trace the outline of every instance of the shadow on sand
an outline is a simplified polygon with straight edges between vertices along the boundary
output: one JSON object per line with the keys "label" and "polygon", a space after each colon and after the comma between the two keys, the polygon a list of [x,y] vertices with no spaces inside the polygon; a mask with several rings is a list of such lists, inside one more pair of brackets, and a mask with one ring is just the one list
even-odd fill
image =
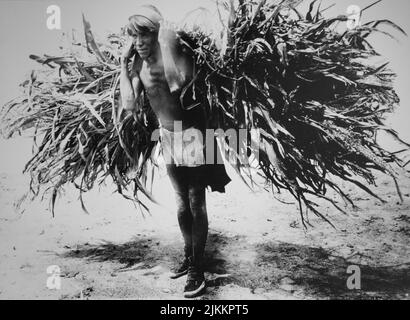
{"label": "shadow on sand", "polygon": [[[383,299],[406,298],[410,288],[410,263],[394,266],[376,266],[354,263],[329,251],[319,248],[273,241],[254,245],[247,244],[247,239],[243,237],[228,237],[216,232],[211,232],[208,237],[205,270],[212,275],[231,275],[227,277],[212,277],[208,282],[208,287],[216,287],[231,283],[244,287],[250,288],[252,292],[257,288],[262,288],[268,291],[282,289],[285,282],[288,293],[296,293],[300,296],[322,299],[334,298],[339,299]],[[105,242],[98,245],[80,245],[61,256],[65,258],[85,259],[89,261],[102,262],[108,261],[121,263],[124,268],[129,268],[137,264],[142,268],[149,268],[161,264],[165,265],[171,269],[177,266],[182,257],[181,243],[177,241],[170,243],[163,243],[158,238],[142,236],[123,244],[117,244]],[[348,290],[346,284],[348,278],[347,269],[349,265],[356,265],[360,267],[361,273],[361,290]],[[238,250],[249,254],[253,259],[242,259],[243,255],[237,255]]]}

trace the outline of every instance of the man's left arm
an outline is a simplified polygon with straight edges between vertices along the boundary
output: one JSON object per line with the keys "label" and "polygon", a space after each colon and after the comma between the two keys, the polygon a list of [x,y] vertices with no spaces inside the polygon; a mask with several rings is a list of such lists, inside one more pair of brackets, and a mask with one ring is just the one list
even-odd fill
{"label": "man's left arm", "polygon": [[176,92],[180,90],[192,80],[193,74],[193,59],[183,52],[179,46],[176,34],[173,28],[167,22],[162,22],[160,27],[158,39],[162,53],[165,75],[171,92]]}

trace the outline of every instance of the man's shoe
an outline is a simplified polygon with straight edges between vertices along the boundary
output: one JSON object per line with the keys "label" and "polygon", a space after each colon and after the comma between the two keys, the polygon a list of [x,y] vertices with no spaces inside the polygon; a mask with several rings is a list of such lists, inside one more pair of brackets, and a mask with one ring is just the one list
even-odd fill
{"label": "man's shoe", "polygon": [[188,270],[188,273],[187,282],[184,289],[184,297],[187,298],[193,298],[202,294],[206,286],[205,284],[205,280],[204,273],[196,268],[192,266],[190,266]]}
{"label": "man's shoe", "polygon": [[191,263],[191,257],[185,257],[182,263],[178,269],[169,277],[172,279],[176,279],[187,274],[188,272],[188,268]]}

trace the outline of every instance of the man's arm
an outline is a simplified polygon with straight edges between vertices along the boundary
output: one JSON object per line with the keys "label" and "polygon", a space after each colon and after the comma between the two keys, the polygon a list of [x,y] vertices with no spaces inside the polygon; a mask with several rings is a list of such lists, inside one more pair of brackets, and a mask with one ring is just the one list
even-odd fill
{"label": "man's arm", "polygon": [[132,55],[135,54],[132,50],[132,40],[126,46],[122,55],[121,60],[120,85],[120,91],[122,104],[122,108],[128,111],[135,111],[137,106],[136,102],[141,92],[142,87],[139,77],[136,69],[137,65],[136,57],[133,63],[131,76],[128,70],[128,64],[130,61]]}
{"label": "man's arm", "polygon": [[182,89],[193,78],[193,62],[191,58],[180,50],[177,42],[176,33],[168,23],[162,21],[159,33],[158,39],[162,53],[165,75],[171,92],[176,92]]}

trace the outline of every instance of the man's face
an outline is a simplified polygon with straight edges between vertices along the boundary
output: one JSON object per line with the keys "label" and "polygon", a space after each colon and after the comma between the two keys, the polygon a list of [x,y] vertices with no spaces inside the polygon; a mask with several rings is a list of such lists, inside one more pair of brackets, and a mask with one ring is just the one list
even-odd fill
{"label": "man's face", "polygon": [[158,36],[156,32],[146,31],[139,31],[138,29],[138,31],[131,34],[136,49],[140,57],[144,60],[145,60],[154,54],[158,44]]}

